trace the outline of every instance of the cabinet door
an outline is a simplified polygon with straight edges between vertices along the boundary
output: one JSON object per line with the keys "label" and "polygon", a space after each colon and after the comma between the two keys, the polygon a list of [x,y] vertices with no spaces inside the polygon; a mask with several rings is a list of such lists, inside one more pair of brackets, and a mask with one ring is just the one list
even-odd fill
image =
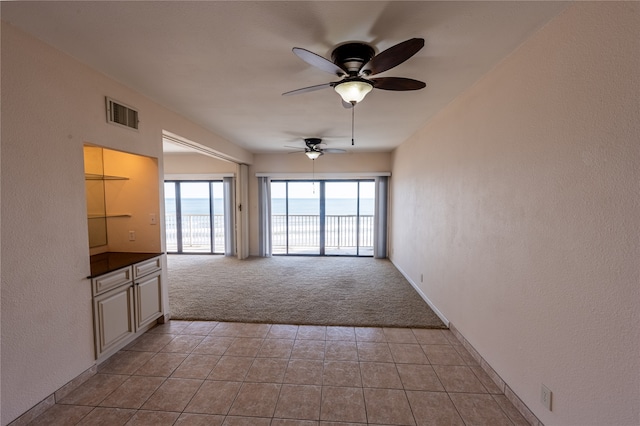
{"label": "cabinet door", "polygon": [[116,346],[135,332],[134,321],[134,301],[133,286],[129,284],[113,290],[94,298],[94,324],[96,337],[96,346],[97,356]]}
{"label": "cabinet door", "polygon": [[136,303],[136,326],[138,330],[154,321],[162,315],[162,292],[161,271],[157,271],[135,281]]}

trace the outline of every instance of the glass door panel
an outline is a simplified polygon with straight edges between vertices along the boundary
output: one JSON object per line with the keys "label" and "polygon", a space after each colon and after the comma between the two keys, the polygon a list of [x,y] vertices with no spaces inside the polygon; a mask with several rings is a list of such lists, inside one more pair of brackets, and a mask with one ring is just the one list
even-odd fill
{"label": "glass door panel", "polygon": [[288,254],[320,254],[320,197],[319,184],[316,182],[288,182],[288,189],[287,205],[288,213],[287,219],[288,238]]}
{"label": "glass door panel", "polygon": [[182,251],[186,253],[211,252],[211,207],[209,182],[180,182],[180,192],[182,243]]}
{"label": "glass door panel", "polygon": [[271,182],[271,211],[272,217],[271,221],[272,243],[272,254],[287,254],[287,233],[287,182]]}
{"label": "glass door panel", "polygon": [[176,182],[165,182],[164,185],[165,207],[165,224],[166,246],[166,250],[169,252],[178,252],[178,231],[177,220],[176,187]]}
{"label": "glass door panel", "polygon": [[358,255],[358,182],[325,182],[325,254],[330,255]]}
{"label": "glass door panel", "polygon": [[374,256],[374,230],[375,224],[374,220],[375,206],[375,181],[361,181],[359,184],[359,239],[358,247],[359,246],[358,254],[361,256]]}
{"label": "glass door panel", "polygon": [[211,182],[211,192],[213,201],[212,208],[212,219],[214,233],[213,234],[214,241],[213,248],[214,253],[225,253],[225,236],[224,213],[224,195],[223,182],[219,182]]}

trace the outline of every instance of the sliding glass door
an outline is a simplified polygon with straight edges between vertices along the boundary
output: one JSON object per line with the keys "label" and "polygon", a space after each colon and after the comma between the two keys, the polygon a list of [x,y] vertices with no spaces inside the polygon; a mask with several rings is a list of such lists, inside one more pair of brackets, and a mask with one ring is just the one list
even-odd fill
{"label": "sliding glass door", "polygon": [[373,181],[358,181],[354,182],[325,182],[325,255],[348,255],[373,256],[374,204],[374,189],[375,185]]}
{"label": "sliding glass door", "polygon": [[290,182],[271,182],[272,210],[272,234],[273,254],[297,254],[320,255],[320,200],[319,183],[306,181]]}
{"label": "sliding glass door", "polygon": [[165,205],[166,241],[167,251],[171,253],[225,253],[224,202],[223,185],[221,181],[165,181]]}
{"label": "sliding glass door", "polygon": [[271,181],[272,223],[272,246],[273,254],[305,255],[326,255],[373,256],[374,202],[374,181]]}

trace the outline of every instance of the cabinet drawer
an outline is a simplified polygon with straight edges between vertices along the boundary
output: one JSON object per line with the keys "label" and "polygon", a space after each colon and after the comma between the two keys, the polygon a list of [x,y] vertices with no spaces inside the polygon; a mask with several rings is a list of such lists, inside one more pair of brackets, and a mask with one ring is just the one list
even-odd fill
{"label": "cabinet drawer", "polygon": [[134,274],[134,278],[138,278],[148,274],[154,271],[161,269],[161,257],[157,257],[152,259],[138,263],[133,266]]}
{"label": "cabinet drawer", "polygon": [[94,296],[132,281],[132,271],[130,267],[126,267],[100,276],[92,280],[92,288]]}

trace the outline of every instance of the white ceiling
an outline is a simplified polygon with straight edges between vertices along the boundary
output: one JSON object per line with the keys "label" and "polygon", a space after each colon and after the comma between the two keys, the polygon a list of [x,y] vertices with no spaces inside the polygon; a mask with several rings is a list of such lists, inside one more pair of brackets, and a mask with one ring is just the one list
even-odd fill
{"label": "white ceiling", "polygon": [[[148,1],[20,2],[1,3],[3,19],[229,140],[253,152],[291,151],[284,145],[303,146],[303,137],[321,137],[332,148],[346,148],[351,151],[389,151],[407,139],[439,111],[471,86],[565,7],[566,3],[548,1],[532,2],[506,2],[294,1]],[[329,58],[333,47],[347,41],[368,42],[379,52],[412,37],[425,38],[425,47],[406,62],[378,76],[409,77],[427,82],[426,89],[410,92],[394,92],[375,90],[355,109],[355,146],[351,147],[351,111],[342,107],[339,97],[331,88],[284,98],[282,92],[338,80],[329,74],[308,65],[291,52],[292,47],[301,47]]]}

